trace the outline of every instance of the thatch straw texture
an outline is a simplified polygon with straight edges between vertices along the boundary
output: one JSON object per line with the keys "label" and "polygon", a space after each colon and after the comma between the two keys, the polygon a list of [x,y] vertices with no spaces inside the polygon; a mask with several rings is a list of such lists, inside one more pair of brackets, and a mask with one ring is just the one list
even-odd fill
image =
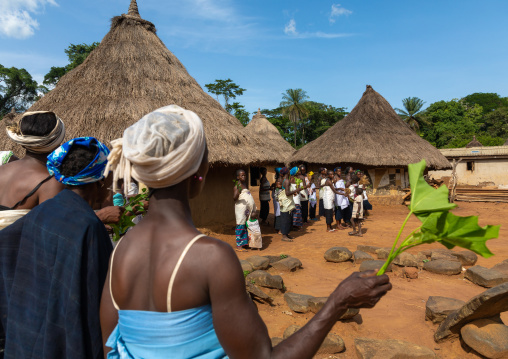
{"label": "thatch straw texture", "polygon": [[473,137],[473,140],[466,145],[466,148],[478,147],[482,147],[483,146],[482,143],[481,143],[477,140],[475,134]]}
{"label": "thatch straw texture", "polygon": [[248,135],[258,135],[263,143],[264,149],[271,151],[271,155],[279,159],[279,164],[286,164],[287,161],[295,151],[295,150],[281,135],[277,128],[273,124],[269,122],[265,115],[262,114],[258,108],[258,112],[254,115],[249,123],[245,128],[245,130]]}
{"label": "thatch straw texture", "polygon": [[291,162],[304,162],[327,165],[338,164],[351,164],[372,167],[402,167],[425,159],[429,168],[450,168],[449,161],[434,147],[419,136],[404,123],[385,99],[368,85],[361,99],[351,112],[322,135],[299,150],[291,157]]}
{"label": "thatch straw texture", "polygon": [[[275,163],[278,157],[271,157],[268,150],[264,150],[260,138],[248,136],[244,133],[244,128],[237,119],[225,111],[219,103],[203,91],[199,85],[171,51],[170,52],[156,34],[155,26],[139,16],[136,1],[132,0],[128,13],[113,18],[110,30],[101,43],[87,58],[84,63],[62,77],[55,88],[31,107],[29,111],[46,110],[54,111],[64,122],[67,130],[66,140],[80,136],[93,136],[106,143],[122,136],[124,130],[149,112],[166,105],[175,104],[198,114],[203,121],[209,149],[209,160],[212,165],[225,165]],[[0,133],[0,149],[5,150],[14,147],[2,129]]]}

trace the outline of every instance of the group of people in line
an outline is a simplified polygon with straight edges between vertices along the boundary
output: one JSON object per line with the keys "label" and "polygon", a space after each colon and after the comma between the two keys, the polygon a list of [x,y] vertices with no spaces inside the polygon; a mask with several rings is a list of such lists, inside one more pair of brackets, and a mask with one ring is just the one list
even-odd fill
{"label": "group of people in line", "polygon": [[[349,308],[371,308],[392,288],[387,275],[375,276],[374,272],[354,273],[339,284],[321,310],[303,328],[273,348],[266,327],[245,290],[245,281],[237,255],[228,243],[200,234],[192,222],[189,200],[199,195],[203,189],[208,171],[208,151],[202,122],[196,114],[174,104],[153,111],[125,130],[122,138],[112,141],[112,150],[93,137],[78,137],[62,144],[65,134],[64,122],[50,111],[27,113],[6,129],[9,137],[27,151],[23,158],[0,165],[0,289],[0,356],[6,359],[21,358],[251,358],[312,358],[338,318]],[[149,208],[145,216],[113,247],[106,225],[120,221],[122,214],[121,206],[112,206],[111,195],[117,191],[122,180],[126,198],[133,181],[144,184],[150,189]],[[245,197],[245,172],[239,171],[235,195],[238,201]],[[282,181],[276,188],[284,190],[291,187],[288,169],[280,169]],[[286,190],[288,202],[299,190]],[[251,220],[251,212],[243,214]],[[280,223],[287,226],[287,218]]]}
{"label": "group of people in line", "polygon": [[[351,166],[346,167],[344,177],[340,166],[331,171],[325,168],[319,168],[319,175],[308,172],[305,164],[290,168],[286,167],[275,169],[275,182],[271,184],[266,177],[267,169],[263,167],[260,170],[259,200],[261,205],[259,216],[261,225],[268,225],[269,203],[273,199],[275,232],[283,234],[281,240],[287,242],[293,242],[294,238],[290,235],[290,231],[300,231],[309,220],[316,221],[321,217],[325,218],[327,231],[332,232],[352,228],[348,234],[352,236],[363,236],[362,225],[364,218],[372,208],[365,190],[370,183],[367,175],[360,170],[354,170]],[[252,235],[248,228],[250,219],[257,217],[256,207],[254,199],[248,188],[246,171],[240,168],[236,173],[234,192],[236,223],[236,239],[237,251],[245,251],[249,248],[258,249],[262,247],[262,243],[254,244],[250,239]],[[334,229],[333,223],[335,218],[336,224]]]}

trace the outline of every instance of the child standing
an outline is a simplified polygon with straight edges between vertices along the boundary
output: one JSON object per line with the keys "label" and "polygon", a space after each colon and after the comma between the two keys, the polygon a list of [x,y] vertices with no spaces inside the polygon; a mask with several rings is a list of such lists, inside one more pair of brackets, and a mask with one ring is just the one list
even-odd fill
{"label": "child standing", "polygon": [[236,231],[235,229],[236,239],[237,251],[245,252],[248,245],[248,235],[246,223],[251,214],[256,210],[255,202],[247,186],[246,180],[247,176],[245,170],[239,169],[236,173],[237,180],[234,187],[233,198],[235,202]]}
{"label": "child standing", "polygon": [[[292,223],[295,231],[298,231],[303,225],[303,221],[301,208],[300,195],[298,190],[297,189],[296,179],[295,175],[291,175],[291,183],[290,190],[296,192],[293,199],[295,205],[295,209],[293,212],[293,223]],[[292,171],[293,174],[293,168],[291,171]]]}
{"label": "child standing", "polygon": [[316,215],[317,199],[316,188],[314,174],[312,171],[308,173],[309,179],[310,177],[311,186],[308,191],[309,191],[309,203],[310,207],[309,210],[309,214],[310,220],[316,221],[317,220]]}
{"label": "child standing", "polygon": [[335,218],[337,222],[337,229],[341,230],[347,228],[347,226],[343,226],[341,222],[343,220],[345,224],[348,218],[345,212],[345,210],[349,208],[349,201],[346,195],[345,190],[345,185],[344,181],[341,177],[340,167],[335,173],[337,180],[335,183],[335,188],[342,194],[335,194]]}
{"label": "child standing", "polygon": [[323,202],[324,194],[324,183],[326,182],[326,178],[327,172],[326,168],[320,168],[319,171],[320,172],[320,176],[318,177],[319,181],[319,215],[320,217],[325,215],[324,212],[324,200]]}
{"label": "child standing", "polygon": [[[348,233],[350,235],[354,235],[362,237],[362,225],[361,225],[363,218],[363,189],[358,187],[355,190],[355,197],[353,207],[352,219],[353,231]],[[358,225],[358,231],[357,227]]]}
{"label": "child standing", "polygon": [[255,249],[260,250],[262,247],[262,237],[261,232],[260,225],[257,219],[257,212],[253,212],[247,222],[248,237],[249,239],[248,244],[251,249]]}
{"label": "child standing", "polygon": [[325,179],[323,187],[324,191],[323,199],[324,209],[327,227],[327,232],[335,232],[336,230],[332,228],[334,210],[335,206],[335,195],[343,193],[338,191],[335,187],[333,183],[334,173],[331,169],[327,172],[328,178]]}

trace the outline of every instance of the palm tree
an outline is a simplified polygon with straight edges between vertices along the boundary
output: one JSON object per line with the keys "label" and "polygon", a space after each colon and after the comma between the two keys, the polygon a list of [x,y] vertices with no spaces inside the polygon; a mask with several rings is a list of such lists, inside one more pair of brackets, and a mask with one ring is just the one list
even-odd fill
{"label": "palm tree", "polygon": [[304,90],[300,89],[287,89],[285,93],[282,93],[282,100],[280,104],[283,114],[287,115],[293,124],[294,128],[294,145],[296,149],[297,129],[297,125],[299,121],[303,118],[308,115],[309,111],[306,106],[306,100],[309,98]]}
{"label": "palm tree", "polygon": [[403,105],[406,111],[396,108],[395,108],[402,120],[406,122],[409,126],[411,128],[417,132],[419,132],[420,127],[420,123],[427,123],[421,116],[418,116],[425,102],[417,97],[409,97],[402,100]]}

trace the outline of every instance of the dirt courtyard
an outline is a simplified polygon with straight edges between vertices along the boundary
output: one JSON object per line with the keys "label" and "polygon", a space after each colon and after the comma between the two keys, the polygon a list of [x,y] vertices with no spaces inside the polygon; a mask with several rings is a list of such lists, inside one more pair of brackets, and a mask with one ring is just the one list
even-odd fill
{"label": "dirt courtyard", "polygon": [[[388,274],[394,288],[372,309],[361,309],[360,314],[347,322],[338,322],[331,331],[343,337],[347,348],[343,353],[332,355],[319,355],[315,358],[357,358],[354,346],[354,339],[358,337],[405,340],[430,348],[441,358],[479,358],[477,354],[468,353],[461,348],[460,340],[456,339],[440,344],[434,342],[433,335],[437,326],[425,320],[425,303],[429,296],[440,296],[451,297],[465,301],[486,290],[463,278],[463,274],[452,276],[438,275],[421,270],[418,279],[413,280],[403,279],[397,271]],[[328,296],[340,282],[359,267],[350,262],[340,263],[326,262],[323,257],[326,250],[335,246],[347,247],[351,252],[355,251],[358,244],[391,247],[399,229],[408,213],[405,206],[386,206],[376,205],[368,218],[364,223],[364,237],[349,237],[346,229],[332,233],[326,232],[324,218],[315,222],[311,221],[301,232],[291,232],[296,237],[293,243],[282,242],[273,229],[273,209],[271,205],[270,227],[263,226],[263,250],[237,254],[241,260],[253,255],[276,255],[285,254],[300,259],[304,269],[291,273],[279,273],[272,268],[268,269],[271,274],[281,274],[288,292],[312,295],[317,297]],[[452,210],[454,214],[463,216],[480,215],[479,224],[483,226],[489,224],[502,224],[499,238],[487,242],[487,246],[495,255],[488,259],[479,256],[477,264],[490,268],[494,265],[508,258],[508,203],[474,203],[458,202],[458,208]],[[292,312],[284,301],[282,293],[275,296],[274,306],[258,304],[259,312],[267,326],[271,337],[281,337],[285,329],[292,324],[303,325],[312,318],[313,313],[301,314]],[[235,247],[234,229],[230,225],[223,234],[209,233]],[[436,243],[429,245],[423,245],[408,251],[415,255],[421,250],[435,248],[445,248],[440,244]],[[418,225],[418,220],[414,216],[408,223],[402,238]],[[259,209],[257,187],[251,190]],[[504,322],[508,324],[508,312],[501,315]]]}

